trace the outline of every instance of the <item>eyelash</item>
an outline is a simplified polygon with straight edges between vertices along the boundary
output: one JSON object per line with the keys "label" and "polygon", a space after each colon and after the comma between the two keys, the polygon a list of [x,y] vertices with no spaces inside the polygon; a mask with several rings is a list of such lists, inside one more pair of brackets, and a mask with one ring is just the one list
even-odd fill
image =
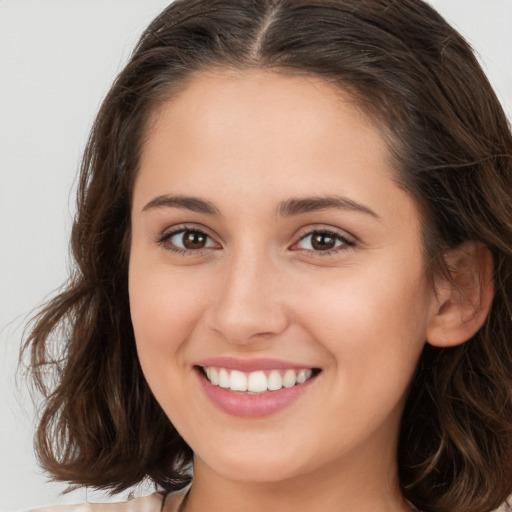
{"label": "eyelash", "polygon": [[[335,231],[323,228],[318,228],[314,229],[310,229],[301,234],[299,240],[291,246],[293,250],[317,257],[323,257],[337,254],[355,246],[355,242],[347,237]],[[197,256],[210,251],[213,247],[206,247],[198,249],[193,249],[181,248],[169,242],[174,236],[187,233],[192,233],[206,237],[207,241],[213,241],[213,238],[204,231],[194,226],[178,226],[170,232],[164,234],[158,239],[158,244],[162,245],[165,249],[183,256]],[[330,237],[334,239],[336,243],[342,242],[330,249],[322,250],[293,248],[308,238],[315,235],[320,235]],[[216,245],[220,245],[215,242]]]}
{"label": "eyelash", "polygon": [[339,245],[335,245],[333,248],[324,250],[304,249],[295,249],[298,251],[317,257],[323,257],[335,255],[347,250],[355,246],[355,241],[335,231],[324,228],[316,228],[312,229],[308,229],[305,233],[301,233],[299,240],[294,243],[292,247],[296,246],[301,242],[305,240],[309,237],[313,237],[315,235],[320,235],[333,238],[336,243],[340,242]]}
{"label": "eyelash", "polygon": [[205,231],[194,226],[188,226],[185,225],[177,227],[171,231],[163,234],[157,242],[167,250],[183,256],[200,255],[212,249],[212,247],[206,247],[199,249],[190,249],[178,247],[170,242],[173,237],[180,234],[192,233],[206,237],[207,241],[213,241],[212,237],[208,235]]}

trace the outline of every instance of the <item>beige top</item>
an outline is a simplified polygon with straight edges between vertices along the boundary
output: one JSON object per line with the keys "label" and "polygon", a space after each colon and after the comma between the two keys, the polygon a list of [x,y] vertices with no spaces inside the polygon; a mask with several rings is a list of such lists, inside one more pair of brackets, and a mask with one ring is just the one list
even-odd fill
{"label": "beige top", "polygon": [[171,494],[166,497],[163,493],[155,493],[145,497],[137,498],[123,502],[113,503],[86,503],[74,505],[60,505],[42,508],[33,510],[32,512],[164,512],[178,512],[181,504],[186,494],[186,490]]}
{"label": "beige top", "polygon": [[[188,492],[188,488],[183,490],[166,496],[162,493],[155,493],[145,497],[138,498],[123,502],[113,503],[88,503],[73,505],[62,505],[47,507],[33,510],[30,512],[180,512],[180,507],[184,500]],[[505,505],[494,512],[505,512]]]}
{"label": "beige top", "polygon": [[145,497],[138,498],[123,502],[113,503],[89,503],[73,505],[60,505],[32,510],[31,512],[180,512],[181,505],[183,504],[188,493],[189,487],[183,490],[175,493],[170,494],[166,497],[164,493],[155,493]]}

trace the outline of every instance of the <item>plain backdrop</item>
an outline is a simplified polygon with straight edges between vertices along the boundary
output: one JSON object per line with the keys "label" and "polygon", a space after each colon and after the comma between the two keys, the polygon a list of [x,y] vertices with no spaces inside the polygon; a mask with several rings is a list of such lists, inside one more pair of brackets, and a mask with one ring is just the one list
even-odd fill
{"label": "plain backdrop", "polygon": [[[51,504],[109,500],[104,494],[84,489],[62,496],[63,484],[47,483],[47,477],[37,468],[32,449],[35,416],[22,372],[16,377],[18,354],[24,326],[30,313],[65,280],[68,266],[68,239],[74,208],[73,188],[82,150],[95,114],[114,77],[121,69],[142,30],[169,0],[0,0],[0,512],[12,512]],[[473,44],[511,119],[512,117],[512,0],[431,0],[432,4]]]}

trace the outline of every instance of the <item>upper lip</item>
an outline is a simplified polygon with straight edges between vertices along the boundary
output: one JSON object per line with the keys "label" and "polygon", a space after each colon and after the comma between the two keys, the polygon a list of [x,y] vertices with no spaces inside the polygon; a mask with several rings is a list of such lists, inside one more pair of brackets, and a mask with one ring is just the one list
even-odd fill
{"label": "upper lip", "polygon": [[282,360],[266,358],[261,358],[243,359],[232,357],[225,357],[214,357],[203,359],[195,363],[195,366],[223,368],[233,370],[238,370],[244,372],[252,372],[262,370],[285,369],[306,369],[314,367],[308,364],[303,364]]}

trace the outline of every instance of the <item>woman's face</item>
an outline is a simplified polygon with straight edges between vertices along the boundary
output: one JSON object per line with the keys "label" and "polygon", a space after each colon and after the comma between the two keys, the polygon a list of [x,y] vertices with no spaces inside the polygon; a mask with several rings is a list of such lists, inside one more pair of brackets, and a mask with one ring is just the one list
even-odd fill
{"label": "woman's face", "polygon": [[293,77],[261,71],[239,72],[220,71],[197,76],[183,92],[159,109],[151,124],[134,190],[129,278],[131,313],[141,365],[151,389],[172,423],[195,452],[196,471],[208,471],[233,479],[264,482],[277,481],[317,471],[358,471],[394,474],[397,432],[406,392],[425,340],[426,330],[435,309],[434,295],[425,280],[419,213],[411,197],[396,185],[387,148],[380,133],[339,91],[316,77]]}

